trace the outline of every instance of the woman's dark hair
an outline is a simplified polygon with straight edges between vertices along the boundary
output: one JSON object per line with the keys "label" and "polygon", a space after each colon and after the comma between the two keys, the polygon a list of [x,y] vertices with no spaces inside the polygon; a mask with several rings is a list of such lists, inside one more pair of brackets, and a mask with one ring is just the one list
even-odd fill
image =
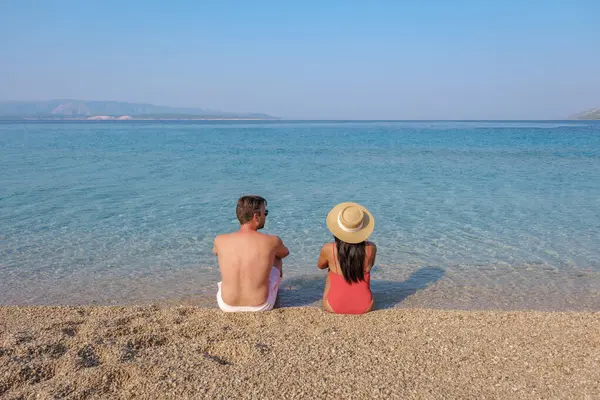
{"label": "woman's dark hair", "polygon": [[335,238],[338,256],[338,261],[345,280],[348,284],[364,281],[364,268],[366,253],[366,243],[364,242],[353,244],[345,242],[337,238]]}

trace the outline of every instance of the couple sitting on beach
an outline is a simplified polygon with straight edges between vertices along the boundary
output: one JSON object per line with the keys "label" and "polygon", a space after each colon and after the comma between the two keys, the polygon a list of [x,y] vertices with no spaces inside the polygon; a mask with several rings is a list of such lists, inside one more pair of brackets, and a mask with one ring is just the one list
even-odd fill
{"label": "couple sitting on beach", "polygon": [[[241,226],[239,231],[216,236],[213,251],[217,256],[222,279],[218,284],[217,302],[221,310],[226,312],[255,311],[267,311],[272,309],[275,303],[282,276],[282,259],[289,255],[289,251],[278,236],[262,234],[257,231],[264,227],[268,213],[266,200],[259,196],[244,196],[238,200],[236,214]],[[320,269],[328,268],[323,300],[323,308],[329,312],[343,314],[360,314],[370,311],[374,305],[370,287],[370,271],[375,262],[376,252],[376,244],[366,241],[374,228],[374,218],[367,209],[355,203],[342,203],[332,208],[327,217],[327,225],[334,237],[334,242],[325,244],[321,250],[317,264]]]}

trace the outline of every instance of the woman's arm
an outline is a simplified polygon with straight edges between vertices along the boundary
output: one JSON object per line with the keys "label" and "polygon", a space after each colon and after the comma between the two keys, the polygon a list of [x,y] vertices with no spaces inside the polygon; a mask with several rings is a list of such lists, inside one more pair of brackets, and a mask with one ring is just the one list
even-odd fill
{"label": "woman's arm", "polygon": [[325,244],[321,249],[317,265],[319,269],[324,269],[328,267],[329,265],[326,249],[327,247]]}
{"label": "woman's arm", "polygon": [[371,254],[370,261],[370,267],[372,267],[374,266],[377,252],[377,248],[375,244],[372,242],[368,242],[370,249]]}

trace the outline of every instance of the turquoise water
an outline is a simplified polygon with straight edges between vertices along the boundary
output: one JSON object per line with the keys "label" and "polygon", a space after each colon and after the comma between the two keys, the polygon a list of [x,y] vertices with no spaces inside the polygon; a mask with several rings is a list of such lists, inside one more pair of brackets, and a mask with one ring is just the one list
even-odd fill
{"label": "turquoise water", "polygon": [[588,122],[193,122],[114,122],[0,123],[0,304],[112,304],[160,301],[211,304],[219,271],[211,251],[214,235],[236,229],[235,202],[240,195],[252,193],[267,197],[269,214],[265,231],[279,235],[292,251],[285,263],[285,279],[281,295],[282,305],[317,304],[324,274],[315,267],[320,246],[331,238],[325,226],[325,215],[334,204],[353,200],[370,208],[377,222],[372,239],[379,245],[378,264],[373,273],[373,285],[379,305],[466,308],[600,309],[600,123]]}

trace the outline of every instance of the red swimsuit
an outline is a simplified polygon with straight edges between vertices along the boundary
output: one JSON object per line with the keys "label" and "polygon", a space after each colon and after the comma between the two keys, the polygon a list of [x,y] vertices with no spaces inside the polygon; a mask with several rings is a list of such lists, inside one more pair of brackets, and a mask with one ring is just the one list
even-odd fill
{"label": "red swimsuit", "polygon": [[[364,281],[349,284],[342,275],[336,273],[329,270],[330,287],[327,296],[327,301],[335,313],[344,314],[361,314],[367,312],[372,303],[372,294],[370,288],[370,273],[364,273]],[[332,243],[333,247],[334,263],[337,263],[335,243]]]}

